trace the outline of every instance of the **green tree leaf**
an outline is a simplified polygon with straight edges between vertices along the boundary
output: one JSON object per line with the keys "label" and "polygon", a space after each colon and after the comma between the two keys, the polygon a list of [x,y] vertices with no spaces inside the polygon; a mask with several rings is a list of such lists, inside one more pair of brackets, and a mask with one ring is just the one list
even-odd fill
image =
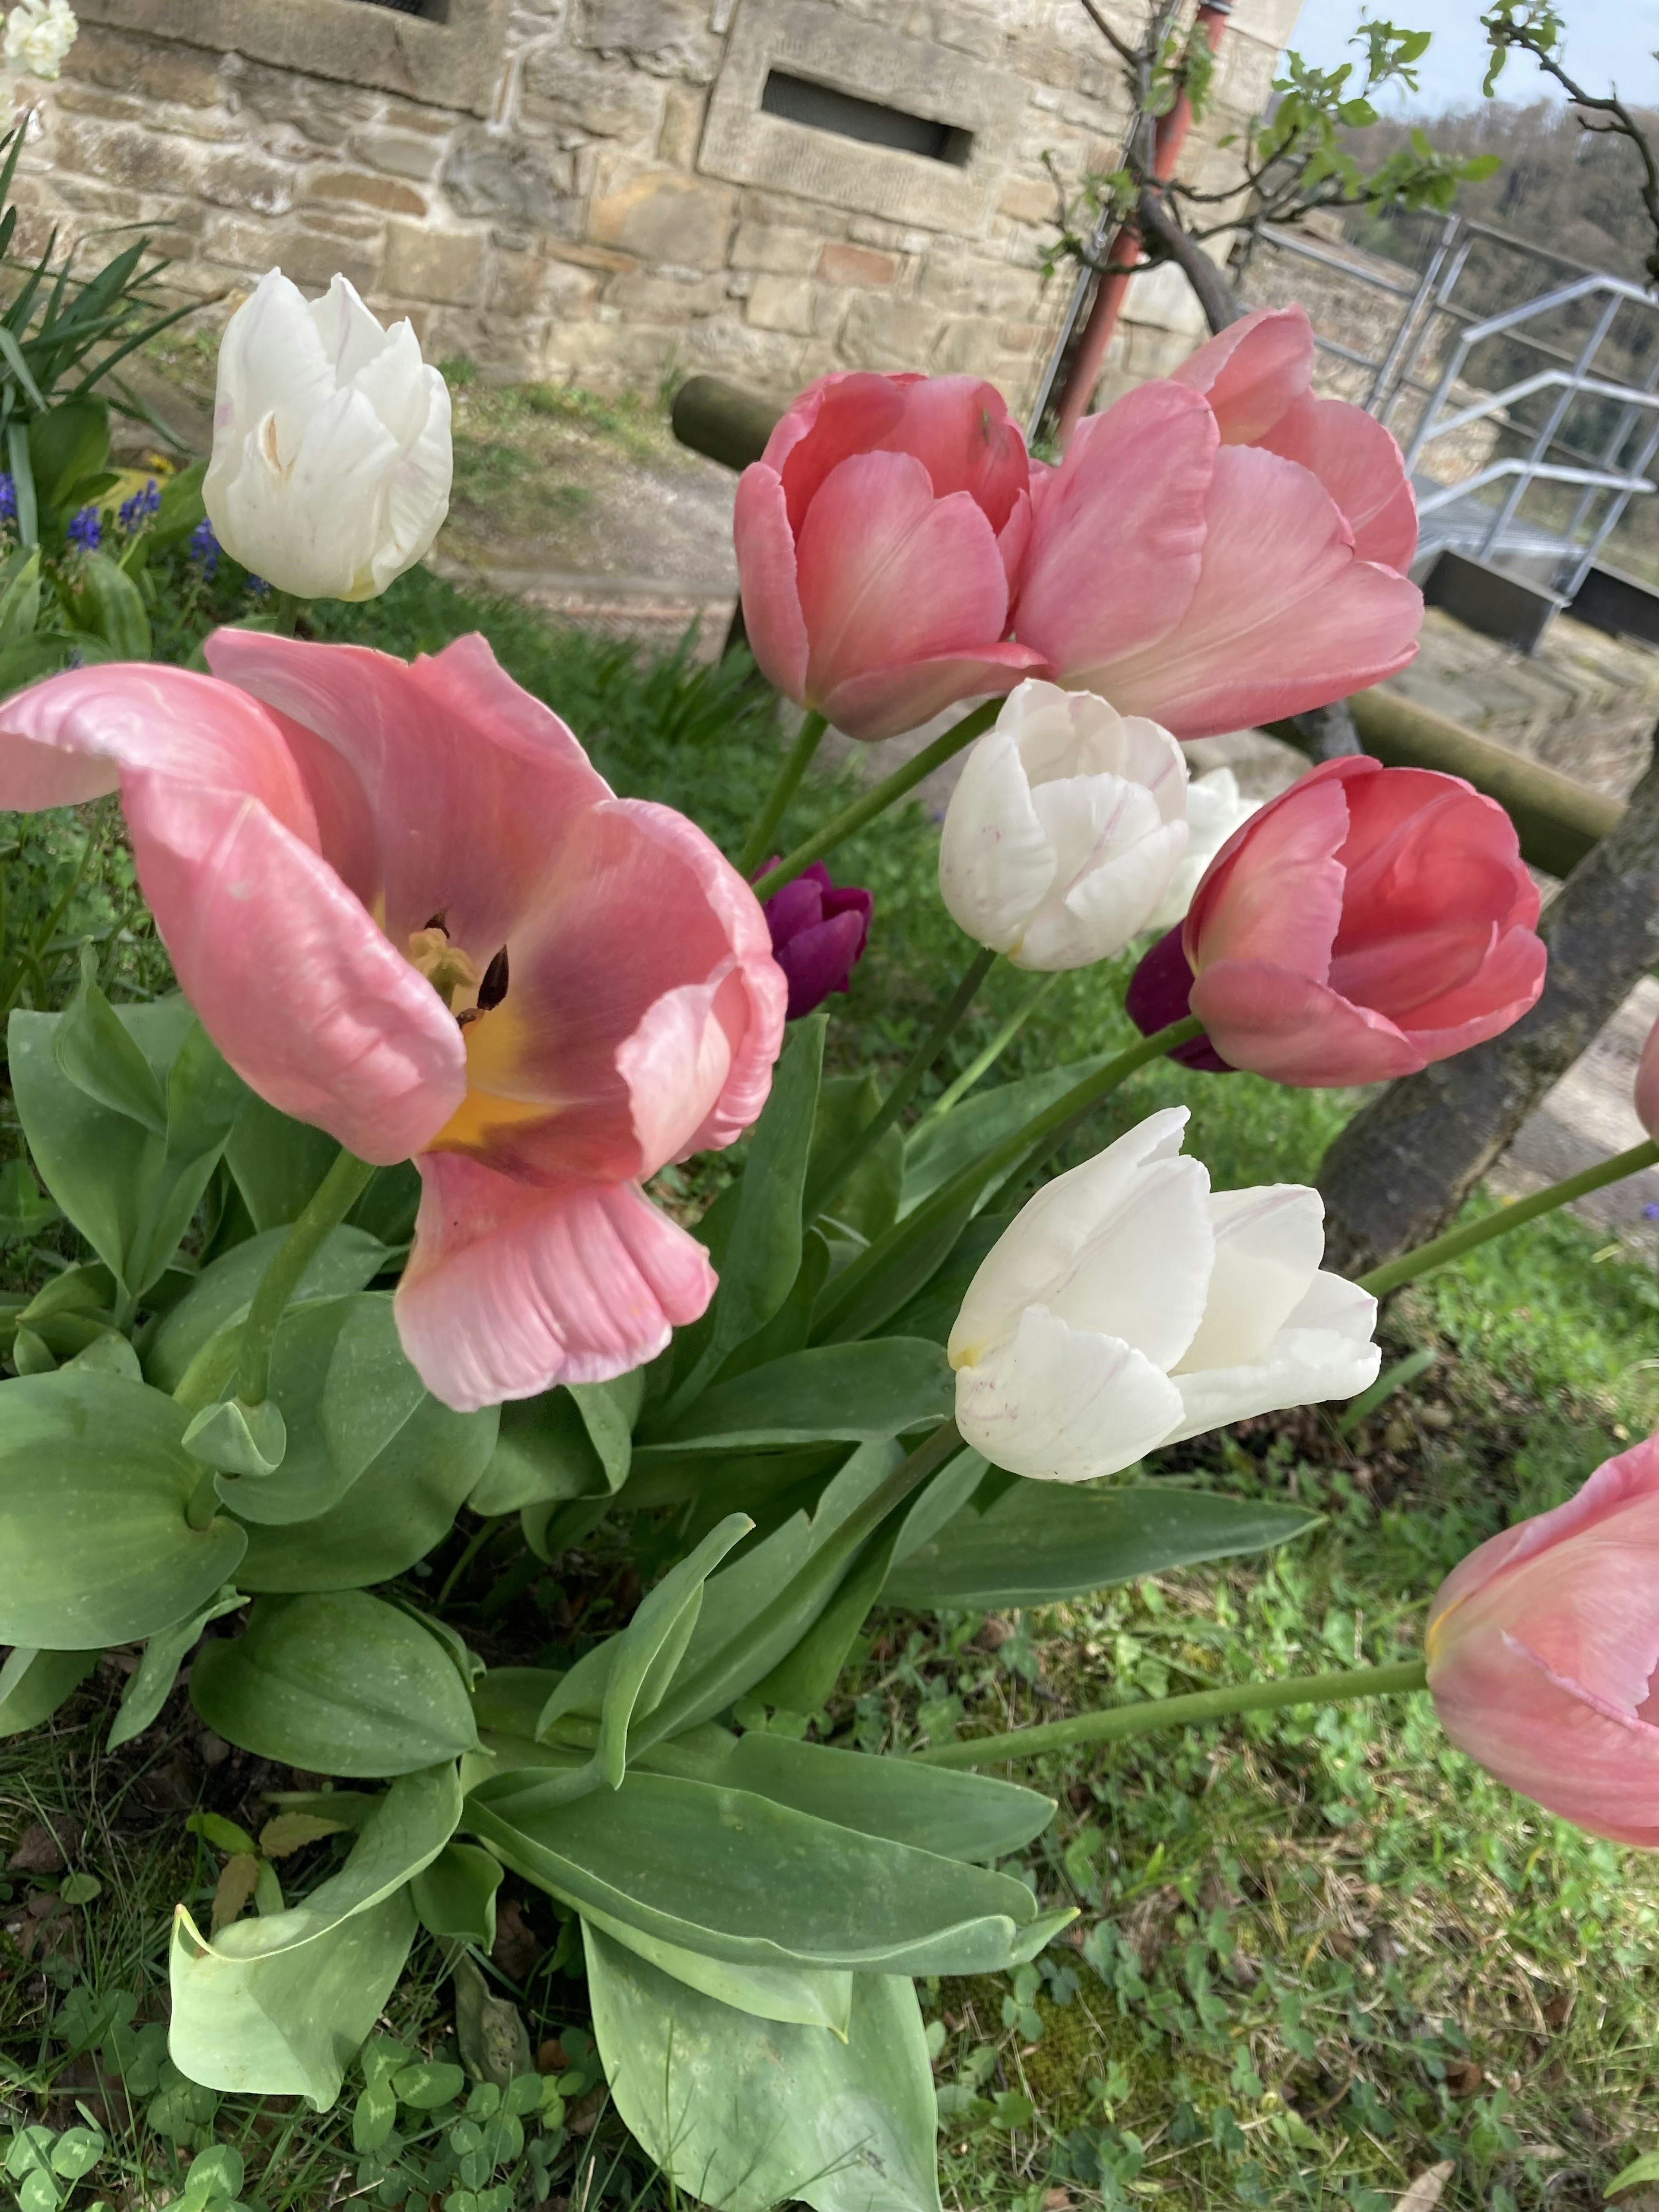
{"label": "green tree leaf", "polygon": [[820,2212],[938,2212],[935,2106],[928,2052],[914,1987],[906,1978],[885,1974],[855,1975],[846,2039],[814,2027],[757,2022],[671,1978],[599,1930],[583,1926],[596,2037],[618,2111],[644,2148],[687,2192],[723,2212],[767,2212],[781,2200],[801,2199]]}
{"label": "green tree leaf", "polygon": [[237,1922],[208,1942],[182,1906],[175,1916],[170,1965],[173,2002],[170,2047],[173,2061],[191,2081],[236,2094],[303,2094],[320,2111],[337,2097],[347,2063],[371,2030],[402,1968],[416,1925],[408,1883],[442,1850],[460,1814],[460,1791],[453,1765],[397,1780],[367,1822],[345,1866],[301,1903],[271,1916]]}
{"label": "green tree leaf", "polygon": [[443,1647],[404,1611],[359,1589],[332,1593],[262,1598],[255,1606],[241,1638],[210,1643],[199,1653],[191,1671],[191,1698],[201,1717],[227,1741],[270,1759],[327,1775],[367,1779],[415,1772],[477,1747],[470,1698]]}
{"label": "green tree leaf", "polygon": [[1267,1548],[1308,1532],[1320,1518],[1303,1510],[1149,1484],[1097,1491],[1017,1479],[983,1514],[969,1505],[891,1571],[884,1595],[890,1603],[916,1607],[1045,1605],[1173,1567]]}
{"label": "green tree leaf", "polygon": [[203,1471],[182,1449],[185,1411],[161,1393],[117,1376],[67,1370],[0,1384],[0,1641],[74,1651],[148,1637],[200,1611],[235,1571],[246,1542],[239,1523],[220,1516],[202,1530],[190,1528],[185,1511]]}

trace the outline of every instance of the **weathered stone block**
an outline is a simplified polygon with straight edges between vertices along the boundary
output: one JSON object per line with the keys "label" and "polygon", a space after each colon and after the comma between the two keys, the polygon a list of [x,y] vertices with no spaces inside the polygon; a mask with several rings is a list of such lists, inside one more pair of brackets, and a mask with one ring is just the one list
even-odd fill
{"label": "weathered stone block", "polygon": [[629,59],[653,75],[680,76],[702,84],[712,81],[720,63],[720,43],[708,31],[707,7],[689,0],[581,0],[574,35],[578,44]]}
{"label": "weathered stone block", "polygon": [[929,364],[935,374],[988,377],[1000,353],[998,331],[993,325],[974,319],[949,322],[939,337]]}
{"label": "weathered stone block", "polygon": [[936,249],[925,264],[918,289],[921,299],[951,313],[1003,319],[1028,313],[1042,288],[1036,272],[1001,263]]}
{"label": "weathered stone block", "polygon": [[589,234],[599,244],[626,248],[647,261],[666,262],[698,270],[712,270],[724,266],[735,212],[735,195],[727,189],[668,171],[649,170],[620,184],[592,204]]}
{"label": "weathered stone block", "polygon": [[496,255],[487,295],[487,307],[496,313],[528,319],[551,312],[584,316],[591,311],[599,290],[599,279],[592,273],[532,252],[501,252]]}
{"label": "weathered stone block", "polygon": [[598,61],[562,45],[544,44],[533,49],[524,64],[525,115],[530,122],[542,121],[600,137],[624,137],[643,144],[657,129],[665,93],[661,82],[629,67]]}
{"label": "weathered stone block", "polygon": [[143,100],[207,107],[217,105],[223,93],[217,61],[207,54],[188,48],[131,39],[84,21],[69,65],[75,77],[89,80]]}
{"label": "weathered stone block", "polygon": [[733,269],[763,271],[781,275],[804,275],[811,270],[825,248],[821,235],[810,229],[740,221],[730,248],[729,263]]}
{"label": "weathered stone block", "polygon": [[482,295],[484,274],[477,238],[470,233],[441,231],[400,220],[388,226],[384,275],[385,289],[398,295],[444,304],[470,304]]}
{"label": "weathered stone block", "polygon": [[854,295],[842,329],[842,346],[849,357],[869,368],[885,370],[925,369],[945,320],[937,310],[922,303],[897,301],[873,292]]}
{"label": "weathered stone block", "polygon": [[216,155],[201,168],[199,188],[203,197],[215,205],[243,207],[259,214],[273,216],[286,213],[295,197],[293,170],[246,150]]}
{"label": "weathered stone block", "polygon": [[242,217],[211,215],[202,240],[204,258],[224,265],[252,283],[269,267],[278,264],[295,281],[309,290],[323,290],[337,272],[343,275],[365,295],[377,287],[381,258],[372,240],[351,240],[333,231],[313,228],[290,220],[281,224],[262,223]]}
{"label": "weathered stone block", "polygon": [[636,271],[613,278],[605,290],[605,302],[630,324],[677,325],[719,312],[726,303],[725,279],[717,274],[684,281]]}
{"label": "weathered stone block", "polygon": [[818,262],[818,274],[827,283],[865,289],[890,286],[896,280],[902,264],[896,254],[850,243],[833,242],[823,246]]}
{"label": "weathered stone block", "polygon": [[999,210],[1021,224],[1052,226],[1058,213],[1058,195],[1052,181],[1046,175],[1042,178],[1022,178],[1012,179],[1005,185],[998,202]]}
{"label": "weathered stone block", "polygon": [[658,161],[666,166],[689,169],[694,165],[707,106],[707,94],[694,87],[677,84],[668,88],[655,150]]}
{"label": "weathered stone block", "polygon": [[502,215],[539,226],[556,227],[574,187],[574,168],[568,156],[548,149],[538,148],[473,125],[463,127],[453,139],[440,175],[443,189],[458,214],[476,217]]}
{"label": "weathered stone block", "polygon": [[62,117],[56,135],[56,157],[63,167],[92,175],[117,186],[192,193],[198,182],[201,167],[199,149],[190,142],[143,125],[104,123],[89,118]]}
{"label": "weathered stone block", "polygon": [[309,178],[304,191],[307,199],[337,200],[380,210],[385,212],[424,216],[428,211],[426,198],[409,185],[374,172],[326,171]]}
{"label": "weathered stone block", "polygon": [[353,157],[382,172],[423,183],[434,179],[443,157],[444,142],[402,130],[368,129],[352,135],[348,149]]}
{"label": "weathered stone block", "polygon": [[817,326],[815,314],[815,288],[808,279],[763,274],[755,278],[747,303],[746,320],[755,327],[802,336],[812,336]]}

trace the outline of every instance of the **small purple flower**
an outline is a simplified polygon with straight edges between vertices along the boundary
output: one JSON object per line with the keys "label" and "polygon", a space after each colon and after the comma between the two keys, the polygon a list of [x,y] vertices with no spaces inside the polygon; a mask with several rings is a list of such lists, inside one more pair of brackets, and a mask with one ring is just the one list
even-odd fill
{"label": "small purple flower", "polygon": [[216,574],[221,549],[210,521],[204,518],[195,526],[188,542],[188,556],[191,562],[199,567],[204,580],[210,580]]}
{"label": "small purple flower", "polygon": [[66,536],[69,541],[88,551],[94,551],[99,549],[101,539],[101,523],[99,511],[95,505],[84,506],[70,519],[66,529]]}
{"label": "small purple flower", "polygon": [[130,536],[136,533],[148,519],[158,511],[161,504],[161,492],[155,478],[150,477],[143,487],[122,503],[118,510],[118,525],[123,533]]}
{"label": "small purple flower", "polygon": [[1649,1201],[1644,1204],[1642,1209],[1644,1218],[1650,1221],[1659,1219],[1659,1202]]}
{"label": "small purple flower", "polygon": [[[787,1017],[793,1020],[812,1012],[832,993],[848,991],[850,975],[866,945],[873,901],[870,890],[856,886],[835,886],[823,861],[816,862],[763,904],[775,956],[788,982]],[[776,865],[775,859],[766,861],[760,875]]]}
{"label": "small purple flower", "polygon": [[250,596],[258,601],[268,596],[271,587],[267,580],[250,573],[246,580],[246,588]]}
{"label": "small purple flower", "polygon": [[12,476],[9,473],[0,473],[0,520],[15,521],[17,512],[15,488]]}

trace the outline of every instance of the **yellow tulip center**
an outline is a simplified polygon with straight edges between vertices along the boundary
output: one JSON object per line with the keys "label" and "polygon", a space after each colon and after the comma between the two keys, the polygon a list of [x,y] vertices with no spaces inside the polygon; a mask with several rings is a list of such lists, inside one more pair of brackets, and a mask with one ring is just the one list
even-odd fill
{"label": "yellow tulip center", "polygon": [[545,1120],[557,1109],[542,1097],[520,1096],[528,1042],[520,1008],[507,1003],[509,977],[508,955],[503,945],[482,969],[467,952],[452,941],[441,915],[408,939],[407,957],[432,984],[464,1031],[469,1088],[459,1107],[432,1143],[432,1147],[487,1155],[495,1136]]}

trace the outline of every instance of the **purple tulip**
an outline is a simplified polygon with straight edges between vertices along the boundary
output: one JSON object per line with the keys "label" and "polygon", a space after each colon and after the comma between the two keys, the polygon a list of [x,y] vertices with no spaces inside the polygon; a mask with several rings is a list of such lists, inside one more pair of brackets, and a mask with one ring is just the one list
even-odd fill
{"label": "purple tulip", "polygon": [[[763,904],[775,956],[788,982],[787,1018],[794,1019],[813,1012],[832,992],[847,992],[851,972],[866,949],[873,902],[870,890],[857,886],[834,886],[824,863],[817,860]],[[763,875],[777,864],[775,857],[757,873]]]}
{"label": "purple tulip", "polygon": [[[1188,1017],[1194,976],[1182,945],[1183,924],[1178,923],[1147,951],[1134,971],[1125,994],[1125,1011],[1145,1036]],[[1220,1057],[1206,1036],[1194,1038],[1172,1050],[1167,1056],[1185,1066],[1211,1072],[1231,1072],[1230,1064]]]}

